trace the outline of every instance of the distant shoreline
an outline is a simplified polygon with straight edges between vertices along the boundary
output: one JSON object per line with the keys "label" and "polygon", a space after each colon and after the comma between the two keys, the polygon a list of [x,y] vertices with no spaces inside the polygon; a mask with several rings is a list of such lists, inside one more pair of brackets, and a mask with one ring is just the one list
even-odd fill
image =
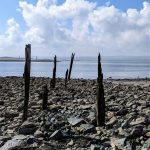
{"label": "distant shoreline", "polygon": [[[19,59],[13,58],[0,58],[0,62],[25,62],[25,59],[21,59],[17,58]],[[53,60],[49,59],[31,59],[31,62],[53,62]],[[61,61],[56,61],[59,62]]]}
{"label": "distant shoreline", "polygon": [[[150,77],[146,77],[142,78],[144,77],[139,78],[141,77],[129,78],[111,78],[110,77],[102,79],[105,81],[113,81],[111,82],[118,81],[128,82],[132,81],[130,82],[135,81],[149,81],[150,83]],[[93,79],[79,78],[73,78],[70,80],[81,80],[90,81],[93,80],[91,81],[95,80],[95,81],[98,79]],[[17,78],[15,79],[20,78],[24,78],[21,76],[0,76],[0,78]],[[39,79],[37,78],[50,79],[50,77],[48,77],[42,76],[44,77],[41,76],[37,77],[39,76],[31,76],[31,79],[35,78]],[[63,79],[65,78],[62,77],[57,77],[58,80]]]}

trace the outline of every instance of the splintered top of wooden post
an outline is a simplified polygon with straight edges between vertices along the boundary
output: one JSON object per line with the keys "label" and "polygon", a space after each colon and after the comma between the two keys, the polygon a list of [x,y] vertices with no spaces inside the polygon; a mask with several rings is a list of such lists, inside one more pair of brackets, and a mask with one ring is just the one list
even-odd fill
{"label": "splintered top of wooden post", "polygon": [[99,64],[101,61],[101,56],[99,52],[98,59]]}
{"label": "splintered top of wooden post", "polygon": [[57,60],[57,56],[55,54],[54,61],[55,63]]}
{"label": "splintered top of wooden post", "polygon": [[98,77],[101,78],[99,77],[103,78],[102,70],[101,63],[101,56],[99,52],[98,59]]}
{"label": "splintered top of wooden post", "polygon": [[27,61],[31,61],[31,44],[27,44],[29,45],[26,45],[25,50],[25,60]]}
{"label": "splintered top of wooden post", "polygon": [[76,53],[72,53],[72,58],[74,58],[75,54]]}

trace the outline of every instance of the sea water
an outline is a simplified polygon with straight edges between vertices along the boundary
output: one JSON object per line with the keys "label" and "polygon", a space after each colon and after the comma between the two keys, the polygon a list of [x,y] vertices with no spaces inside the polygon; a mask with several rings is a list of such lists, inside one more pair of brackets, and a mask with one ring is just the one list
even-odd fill
{"label": "sea water", "polygon": [[[115,79],[130,78],[141,78],[150,77],[150,57],[148,56],[144,56],[124,57],[118,56],[116,57],[103,57],[102,60],[102,67],[104,78],[108,78],[110,77]],[[73,64],[72,73],[71,77],[74,78],[97,79],[97,58],[91,57],[75,57],[75,60]],[[0,76],[22,76],[24,71],[24,62],[0,62]],[[31,65],[31,76],[42,77],[52,77],[53,66],[53,62],[32,62]],[[57,77],[65,77],[65,73],[68,68],[69,68],[70,62],[70,58],[58,58],[59,62],[57,64]]]}

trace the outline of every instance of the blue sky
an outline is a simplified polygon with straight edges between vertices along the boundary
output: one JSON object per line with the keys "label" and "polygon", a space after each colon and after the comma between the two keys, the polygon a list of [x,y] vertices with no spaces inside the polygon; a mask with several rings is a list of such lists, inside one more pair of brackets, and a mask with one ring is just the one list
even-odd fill
{"label": "blue sky", "polygon": [[[2,33],[7,27],[7,20],[13,17],[17,20],[22,28],[23,31],[25,28],[25,24],[22,16],[20,12],[16,9],[19,8],[19,0],[1,0],[0,3],[0,33]],[[88,0],[91,2],[96,2],[98,6],[105,5],[108,1],[109,3],[114,5],[119,9],[123,11],[125,11],[129,8],[134,8],[138,9],[142,8],[142,0],[109,0],[111,1],[105,0]],[[38,0],[23,0],[35,5],[37,1]],[[64,0],[58,0],[58,4],[60,4],[64,3]]]}
{"label": "blue sky", "polygon": [[[73,50],[79,55],[89,55],[87,56],[96,55],[101,49],[102,55],[146,55],[150,55],[150,7],[150,0],[142,1],[144,0],[72,0],[57,0],[57,5],[47,2],[56,1],[54,0],[0,0],[0,56],[4,55],[17,56],[24,56],[24,48],[25,44],[30,43],[32,44],[32,54],[36,56],[46,55],[50,50],[52,55],[59,54],[64,56],[73,52]],[[95,1],[96,7],[94,4]]]}

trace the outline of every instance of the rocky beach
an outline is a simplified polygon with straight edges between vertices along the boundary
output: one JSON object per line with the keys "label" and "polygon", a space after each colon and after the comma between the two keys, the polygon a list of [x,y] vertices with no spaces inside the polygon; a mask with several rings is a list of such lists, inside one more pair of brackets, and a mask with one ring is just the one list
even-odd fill
{"label": "rocky beach", "polygon": [[[96,124],[96,105],[97,85],[96,80],[72,79],[67,83],[67,89],[64,85],[64,79],[57,78],[55,90],[50,88],[50,78],[36,77],[31,77],[30,88],[30,93],[28,115],[28,119],[24,122],[22,121],[24,96],[24,81],[22,77],[0,77],[0,150],[149,150],[150,148],[150,79],[130,79],[118,80],[108,79],[104,80],[104,85],[106,108],[106,122],[105,127],[98,127]],[[42,100],[41,96],[42,88],[47,83],[49,92],[48,95],[48,109],[43,111],[42,108]]]}

